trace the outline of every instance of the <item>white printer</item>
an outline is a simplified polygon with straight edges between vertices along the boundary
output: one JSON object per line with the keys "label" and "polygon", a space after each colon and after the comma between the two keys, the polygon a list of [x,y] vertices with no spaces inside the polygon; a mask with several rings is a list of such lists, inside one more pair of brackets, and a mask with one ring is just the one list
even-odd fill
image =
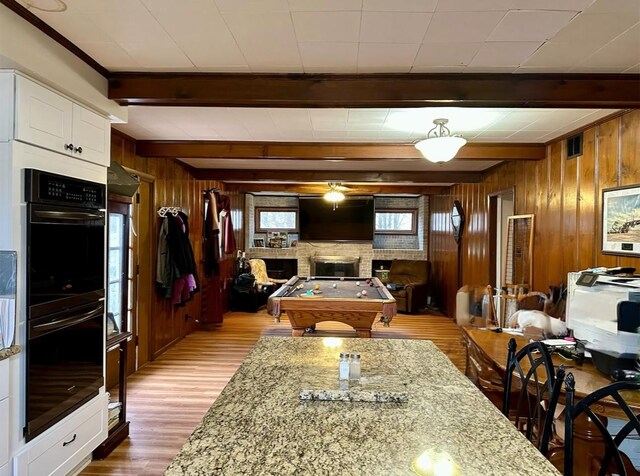
{"label": "white printer", "polygon": [[576,338],[587,341],[587,349],[596,349],[621,354],[638,354],[640,349],[640,335],[627,325],[625,330],[620,330],[618,320],[618,304],[624,301],[636,301],[640,299],[640,278],[624,278],[603,274],[572,272],[568,275],[567,313],[566,317],[567,327],[572,329]]}

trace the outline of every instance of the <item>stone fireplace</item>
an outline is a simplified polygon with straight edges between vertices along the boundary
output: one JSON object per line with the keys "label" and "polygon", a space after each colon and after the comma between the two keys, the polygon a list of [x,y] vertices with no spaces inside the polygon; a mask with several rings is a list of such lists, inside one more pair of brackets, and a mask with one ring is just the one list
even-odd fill
{"label": "stone fireplace", "polygon": [[360,258],[351,256],[314,256],[309,257],[310,265],[310,275],[314,276],[356,277],[359,276]]}

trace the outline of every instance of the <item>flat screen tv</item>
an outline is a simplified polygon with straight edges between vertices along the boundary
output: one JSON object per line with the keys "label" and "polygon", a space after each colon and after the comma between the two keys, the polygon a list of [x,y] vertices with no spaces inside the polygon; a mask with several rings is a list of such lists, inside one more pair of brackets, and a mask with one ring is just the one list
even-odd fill
{"label": "flat screen tv", "polygon": [[334,211],[333,203],[325,200],[321,197],[299,197],[299,216],[300,240],[307,241],[372,241],[374,233],[374,197],[347,197],[344,201],[340,202]]}

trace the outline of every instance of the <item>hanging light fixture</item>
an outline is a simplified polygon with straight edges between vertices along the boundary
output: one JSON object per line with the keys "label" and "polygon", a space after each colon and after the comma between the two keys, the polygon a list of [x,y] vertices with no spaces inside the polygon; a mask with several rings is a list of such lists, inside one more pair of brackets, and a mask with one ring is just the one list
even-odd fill
{"label": "hanging light fixture", "polygon": [[445,125],[449,120],[440,118],[433,121],[435,125],[427,134],[427,138],[415,144],[415,146],[427,160],[436,163],[446,162],[454,158],[461,147],[465,145],[467,141],[459,135],[452,135],[449,129]]}
{"label": "hanging light fixture", "polygon": [[337,204],[345,199],[345,195],[339,190],[340,183],[333,183],[329,182],[329,191],[324,194],[323,198],[328,201],[333,202],[333,210],[337,209]]}

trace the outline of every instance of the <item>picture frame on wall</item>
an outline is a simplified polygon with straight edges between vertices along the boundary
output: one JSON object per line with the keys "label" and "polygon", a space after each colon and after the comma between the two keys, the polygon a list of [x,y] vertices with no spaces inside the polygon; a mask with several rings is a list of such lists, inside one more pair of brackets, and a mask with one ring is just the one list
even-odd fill
{"label": "picture frame on wall", "polygon": [[255,238],[253,241],[253,246],[257,248],[260,247],[265,247],[265,240],[262,238]]}
{"label": "picture frame on wall", "polygon": [[629,186],[604,189],[602,193],[602,253],[606,254],[636,256],[640,256],[640,184]]}

